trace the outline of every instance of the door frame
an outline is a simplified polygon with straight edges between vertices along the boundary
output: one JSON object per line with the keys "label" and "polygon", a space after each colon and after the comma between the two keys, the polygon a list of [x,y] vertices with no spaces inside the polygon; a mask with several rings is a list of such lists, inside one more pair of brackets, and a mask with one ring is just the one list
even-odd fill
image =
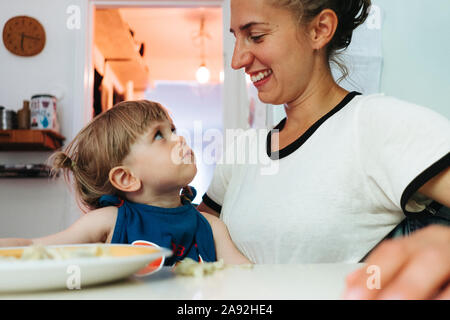
{"label": "door frame", "polygon": [[93,52],[94,47],[93,43],[94,33],[94,13],[96,8],[188,8],[211,7],[221,7],[223,10],[226,0],[167,0],[163,1],[159,0],[134,0],[130,1],[124,0],[80,0],[80,28],[76,38],[75,53],[76,58],[75,65],[74,104],[72,128],[72,139],[92,118],[93,92],[94,71]]}

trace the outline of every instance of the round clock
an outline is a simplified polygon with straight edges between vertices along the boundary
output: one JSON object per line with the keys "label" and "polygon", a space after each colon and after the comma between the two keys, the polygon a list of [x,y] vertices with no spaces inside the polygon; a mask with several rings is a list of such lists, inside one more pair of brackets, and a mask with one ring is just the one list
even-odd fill
{"label": "round clock", "polygon": [[21,56],[33,56],[39,54],[44,48],[46,40],[45,30],[38,20],[27,16],[16,16],[7,21],[3,29],[3,42],[6,48],[12,53]]}

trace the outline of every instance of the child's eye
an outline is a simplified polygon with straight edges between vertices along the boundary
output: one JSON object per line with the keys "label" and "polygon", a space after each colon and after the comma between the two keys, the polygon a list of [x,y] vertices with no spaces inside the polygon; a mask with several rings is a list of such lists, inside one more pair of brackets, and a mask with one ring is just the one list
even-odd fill
{"label": "child's eye", "polygon": [[159,140],[163,138],[163,136],[161,132],[160,131],[156,131],[158,132],[155,134],[154,140]]}

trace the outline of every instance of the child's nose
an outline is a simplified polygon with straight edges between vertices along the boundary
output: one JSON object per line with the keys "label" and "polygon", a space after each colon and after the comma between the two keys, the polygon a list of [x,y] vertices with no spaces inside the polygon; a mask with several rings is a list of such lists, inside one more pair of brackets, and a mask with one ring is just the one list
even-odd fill
{"label": "child's nose", "polygon": [[181,143],[183,146],[186,145],[186,141],[184,137],[185,136],[179,136],[179,139]]}
{"label": "child's nose", "polygon": [[180,143],[181,147],[182,146],[186,145],[186,141],[184,137],[180,135],[178,135],[174,133],[173,136],[173,138],[176,143]]}

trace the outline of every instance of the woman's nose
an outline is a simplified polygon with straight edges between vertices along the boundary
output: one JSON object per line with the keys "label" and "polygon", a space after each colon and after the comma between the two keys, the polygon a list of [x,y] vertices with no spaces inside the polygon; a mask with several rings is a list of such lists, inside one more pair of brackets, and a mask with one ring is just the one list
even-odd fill
{"label": "woman's nose", "polygon": [[237,40],[235,44],[233,55],[231,63],[232,68],[236,70],[243,68],[251,64],[253,57],[252,53],[246,48],[242,45],[241,46],[240,41]]}

